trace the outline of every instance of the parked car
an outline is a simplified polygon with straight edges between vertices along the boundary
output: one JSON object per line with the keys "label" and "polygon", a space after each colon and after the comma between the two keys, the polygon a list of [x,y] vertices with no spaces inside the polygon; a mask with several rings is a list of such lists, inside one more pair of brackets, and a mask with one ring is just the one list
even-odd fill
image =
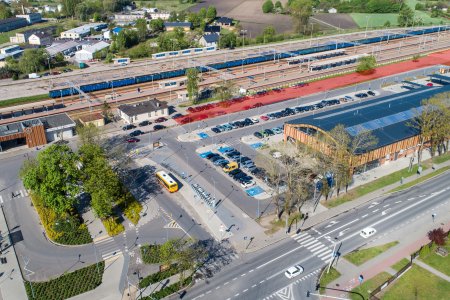
{"label": "parked car", "polygon": [[215,133],[220,133],[221,132],[217,127],[213,127],[212,129],[211,127],[211,131]]}
{"label": "parked car", "polygon": [[255,131],[254,136],[260,139],[262,139],[264,137],[260,132],[256,132]]}
{"label": "parked car", "polygon": [[136,130],[134,131],[129,134],[131,138],[132,137],[138,136],[143,134],[145,133],[140,130]]}
{"label": "parked car", "polygon": [[221,155],[218,155],[214,157],[211,159],[210,159],[213,163],[219,160],[224,159]]}
{"label": "parked car", "polygon": [[238,163],[234,162],[232,162],[228,163],[224,168],[223,166],[223,171],[227,173],[234,170],[238,169],[239,166]]}
{"label": "parked car", "polygon": [[154,125],[153,130],[154,128],[154,132],[155,131],[161,130],[166,128],[166,126],[162,125]]}
{"label": "parked car", "polygon": [[172,119],[176,119],[182,117],[183,115],[179,113],[176,114],[171,117]]}
{"label": "parked car", "polygon": [[223,151],[224,154],[230,153],[236,150],[233,148],[228,148],[224,150]]}
{"label": "parked car", "polygon": [[156,123],[161,123],[166,121],[168,120],[164,117],[160,117],[156,119],[155,122]]}
{"label": "parked car", "polygon": [[146,120],[147,121],[143,121],[138,124],[138,126],[142,127],[145,126],[152,124],[151,122]]}
{"label": "parked car", "polygon": [[259,122],[258,118],[254,117],[250,119],[253,123],[259,123]]}
{"label": "parked car", "polygon": [[215,157],[220,156],[219,154],[215,153],[210,153],[208,154],[207,154],[205,158],[209,160],[211,160]]}
{"label": "parked car", "polygon": [[136,143],[140,141],[140,139],[133,137],[131,138],[129,138],[125,141],[128,143]]}
{"label": "parked car", "polygon": [[279,134],[283,132],[279,127],[276,127],[271,130],[276,134]]}
{"label": "parked car", "polygon": [[136,126],[132,124],[128,124],[124,126],[123,125],[122,130],[123,130],[125,131],[136,128]]}
{"label": "parked car", "polygon": [[262,115],[264,116],[260,116],[260,119],[264,121],[268,121],[270,118],[268,116]]}
{"label": "parked car", "polygon": [[255,181],[251,180],[249,181],[248,181],[241,183],[241,186],[244,188],[248,188],[254,186],[256,184]]}
{"label": "parked car", "polygon": [[272,136],[274,135],[274,132],[273,131],[269,129],[265,129],[264,131],[267,135]]}
{"label": "parked car", "polygon": [[231,171],[228,173],[231,177],[239,173],[242,173],[242,170],[238,169],[234,169],[236,170]]}
{"label": "parked car", "polygon": [[367,94],[369,94],[371,96],[375,96],[376,95],[373,91],[369,90],[368,92],[367,90]]}

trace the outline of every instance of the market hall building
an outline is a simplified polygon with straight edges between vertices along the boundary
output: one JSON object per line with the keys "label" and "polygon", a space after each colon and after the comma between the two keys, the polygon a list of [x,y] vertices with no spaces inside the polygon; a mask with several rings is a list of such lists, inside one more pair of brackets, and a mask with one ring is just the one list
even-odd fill
{"label": "market hall building", "polygon": [[321,112],[317,112],[311,115],[289,121],[284,125],[284,141],[290,141],[303,144],[328,156],[333,156],[333,146],[329,143],[333,140],[329,133],[336,125],[342,124],[345,128],[350,137],[354,137],[362,131],[370,131],[377,139],[377,144],[368,149],[364,149],[358,154],[356,159],[353,163],[353,167],[363,166],[367,169],[379,166],[402,157],[411,156],[417,149],[420,144],[419,130],[410,126],[411,121],[421,112],[423,101],[441,93],[450,92],[450,81],[447,85],[430,87],[424,86],[417,86],[409,91],[381,97]]}

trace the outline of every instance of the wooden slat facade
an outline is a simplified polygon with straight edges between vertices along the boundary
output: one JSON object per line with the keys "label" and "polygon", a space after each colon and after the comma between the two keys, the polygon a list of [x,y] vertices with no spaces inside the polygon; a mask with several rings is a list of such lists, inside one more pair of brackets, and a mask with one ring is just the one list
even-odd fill
{"label": "wooden slat facade", "polygon": [[20,132],[7,135],[3,136],[0,136],[0,142],[10,141],[16,139],[25,138],[27,146],[30,148],[39,146],[47,144],[47,138],[46,140],[45,130],[43,125],[36,125],[27,128],[26,132]]}
{"label": "wooden slat facade", "polygon": [[[420,143],[420,139],[419,135],[417,135],[406,139],[395,142],[395,143],[378,148],[358,156],[356,160],[353,163],[354,168],[370,162],[378,160],[380,164],[384,164],[387,160],[395,160],[401,157],[403,157],[414,152]],[[328,134],[317,127],[306,124],[300,124],[296,125],[292,124],[285,124],[284,129],[284,141],[286,142],[289,137],[293,139],[327,155],[328,156],[333,156],[333,150],[331,146],[322,140],[318,140],[316,136],[307,134],[297,129],[298,128],[310,128],[316,130],[318,134],[328,136]]]}

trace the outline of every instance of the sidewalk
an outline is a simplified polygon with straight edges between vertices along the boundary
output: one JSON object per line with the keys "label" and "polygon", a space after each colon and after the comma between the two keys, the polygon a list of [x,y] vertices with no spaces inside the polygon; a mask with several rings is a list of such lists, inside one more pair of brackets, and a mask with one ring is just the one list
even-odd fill
{"label": "sidewalk", "polygon": [[[336,269],[342,274],[339,278],[327,285],[328,288],[337,288],[345,290],[351,290],[359,284],[358,278],[359,274],[364,276],[364,282],[384,271],[389,273],[396,272],[390,267],[402,259],[407,258],[409,259],[411,254],[419,249],[423,245],[429,243],[429,240],[426,234],[412,242],[405,244],[401,242],[397,245],[384,252],[372,259],[359,266],[354,265],[342,258],[338,262]],[[327,295],[332,296],[343,297],[347,296],[347,293],[339,291],[327,291]],[[450,222],[442,226],[445,232],[450,229]],[[445,274],[441,274],[447,277],[448,278]]]}
{"label": "sidewalk", "polygon": [[430,272],[439,277],[445,280],[450,283],[450,277],[443,273],[437,270],[425,263],[421,261],[416,259],[415,261],[414,259],[414,263]]}
{"label": "sidewalk", "polygon": [[1,208],[0,217],[0,229],[1,235],[0,239],[1,243],[0,248],[1,257],[7,260],[7,264],[0,264],[0,300],[4,299],[5,300],[13,299],[20,300],[24,300],[28,299],[22,277],[21,271],[14,248],[11,244],[11,241],[9,237],[10,232],[8,228],[4,217],[3,208]]}

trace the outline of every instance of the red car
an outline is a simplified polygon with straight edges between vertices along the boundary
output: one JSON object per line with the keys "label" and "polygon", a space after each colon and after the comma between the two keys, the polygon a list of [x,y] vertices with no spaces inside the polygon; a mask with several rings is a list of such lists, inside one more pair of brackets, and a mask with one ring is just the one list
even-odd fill
{"label": "red car", "polygon": [[268,117],[264,115],[259,118],[265,121],[268,121],[269,119],[269,117]]}
{"label": "red car", "polygon": [[159,123],[167,121],[168,120],[164,117],[161,117],[157,119],[156,118],[155,123]]}
{"label": "red car", "polygon": [[140,139],[133,137],[128,139],[125,141],[128,143],[136,143],[140,141]]}

